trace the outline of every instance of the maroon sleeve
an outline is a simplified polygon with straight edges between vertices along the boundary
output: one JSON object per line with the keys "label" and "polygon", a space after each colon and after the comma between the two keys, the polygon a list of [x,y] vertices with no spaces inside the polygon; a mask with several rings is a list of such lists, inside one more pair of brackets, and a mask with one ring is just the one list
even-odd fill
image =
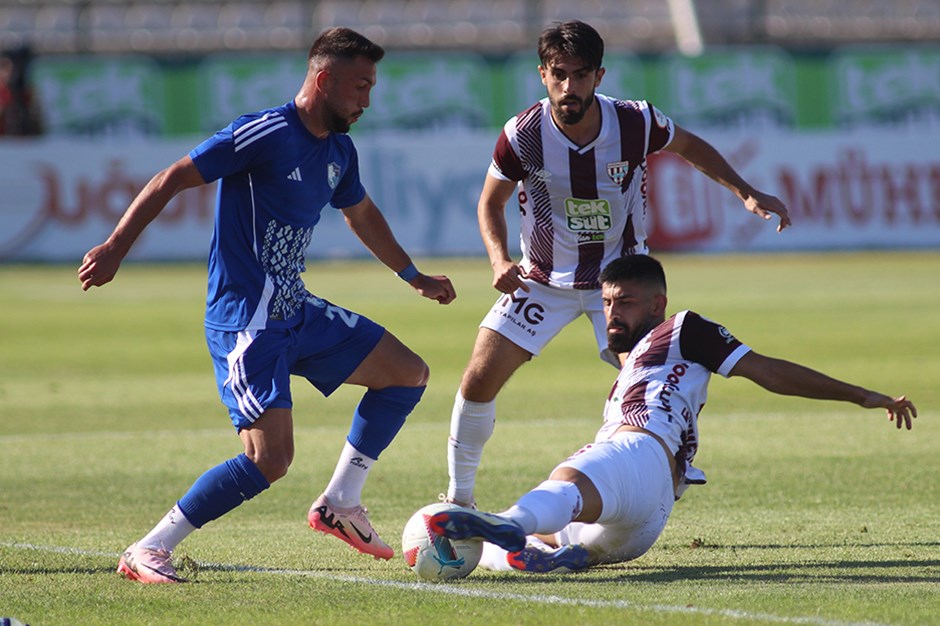
{"label": "maroon sleeve", "polygon": [[493,155],[493,163],[500,172],[507,178],[514,181],[522,181],[525,177],[525,171],[521,161],[513,149],[504,130],[501,130]]}
{"label": "maroon sleeve", "polygon": [[660,150],[670,142],[674,132],[674,124],[672,120],[661,111],[657,109],[650,103],[648,103],[651,121],[647,154],[651,154]]}
{"label": "maroon sleeve", "polygon": [[732,352],[742,345],[727,329],[693,312],[688,311],[681,327],[679,341],[681,354],[684,358],[703,365],[711,372],[717,373],[718,369]]}

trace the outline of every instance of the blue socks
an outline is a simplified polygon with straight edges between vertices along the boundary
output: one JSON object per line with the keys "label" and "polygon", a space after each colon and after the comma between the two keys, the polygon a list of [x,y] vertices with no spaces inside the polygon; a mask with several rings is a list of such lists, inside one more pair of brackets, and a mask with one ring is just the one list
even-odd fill
{"label": "blue socks", "polygon": [[369,390],[365,393],[356,410],[347,440],[355,448],[372,459],[377,459],[382,451],[386,449],[404,424],[405,420],[420,400],[425,390],[423,387],[389,387],[378,390]]}
{"label": "blue socks", "polygon": [[[254,463],[245,454],[241,454],[209,470],[199,477],[177,504],[186,519],[196,528],[222,516],[269,487],[269,483]],[[391,387],[378,390],[368,390],[357,407],[347,439],[350,444],[363,454],[374,459],[389,445],[404,424],[405,420],[422,397],[425,387]]]}
{"label": "blue socks", "polygon": [[222,516],[269,487],[269,483],[254,463],[245,454],[241,454],[209,470],[196,480],[189,490],[177,503],[179,508],[189,522],[196,528],[200,528],[206,523]]}

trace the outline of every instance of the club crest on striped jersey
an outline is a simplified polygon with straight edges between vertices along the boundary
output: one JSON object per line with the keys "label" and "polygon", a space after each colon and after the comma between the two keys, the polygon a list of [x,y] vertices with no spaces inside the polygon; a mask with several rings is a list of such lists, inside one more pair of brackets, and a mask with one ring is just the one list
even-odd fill
{"label": "club crest on striped jersey", "polygon": [[620,161],[620,162],[607,163],[607,173],[609,177],[615,185],[621,186],[629,170],[630,165],[628,161]]}
{"label": "club crest on striped jersey", "polygon": [[331,189],[335,189],[340,179],[341,173],[341,169],[339,165],[335,162],[330,162],[327,167],[327,181]]}

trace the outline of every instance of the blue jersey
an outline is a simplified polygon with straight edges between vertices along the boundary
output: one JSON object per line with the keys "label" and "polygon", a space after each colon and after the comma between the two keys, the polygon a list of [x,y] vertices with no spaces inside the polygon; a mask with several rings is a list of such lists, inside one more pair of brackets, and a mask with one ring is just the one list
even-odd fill
{"label": "blue jersey", "polygon": [[303,126],[293,101],[282,106],[242,116],[190,151],[190,156],[206,183],[219,179],[214,229],[208,263],[208,288],[205,324],[209,328],[226,332],[291,326],[297,322],[308,294],[300,276],[305,270],[305,253],[323,207],[345,208],[359,203],[366,195],[360,180],[357,153],[351,140],[346,134],[332,133],[320,140]]}

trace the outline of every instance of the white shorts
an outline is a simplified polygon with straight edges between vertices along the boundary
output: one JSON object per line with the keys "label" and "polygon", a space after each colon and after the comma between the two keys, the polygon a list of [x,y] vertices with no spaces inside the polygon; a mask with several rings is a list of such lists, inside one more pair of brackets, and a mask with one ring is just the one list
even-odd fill
{"label": "white shorts", "polygon": [[600,289],[589,290],[562,289],[523,279],[531,291],[526,292],[520,288],[512,294],[502,294],[482,321],[480,326],[495,331],[532,354],[537,356],[546,345],[566,326],[582,315],[586,315],[592,324],[601,359],[619,368],[620,364],[617,356],[607,348],[606,324]]}
{"label": "white shorts", "polygon": [[554,536],[559,546],[581,544],[593,554],[599,563],[629,561],[637,558],[649,550],[662,533],[673,508],[675,496],[670,466],[664,450],[658,441],[646,434],[626,431],[615,434],[611,439],[589,444],[558,466],[574,468],[587,476],[598,490],[602,503],[602,511],[596,523],[572,522]]}

